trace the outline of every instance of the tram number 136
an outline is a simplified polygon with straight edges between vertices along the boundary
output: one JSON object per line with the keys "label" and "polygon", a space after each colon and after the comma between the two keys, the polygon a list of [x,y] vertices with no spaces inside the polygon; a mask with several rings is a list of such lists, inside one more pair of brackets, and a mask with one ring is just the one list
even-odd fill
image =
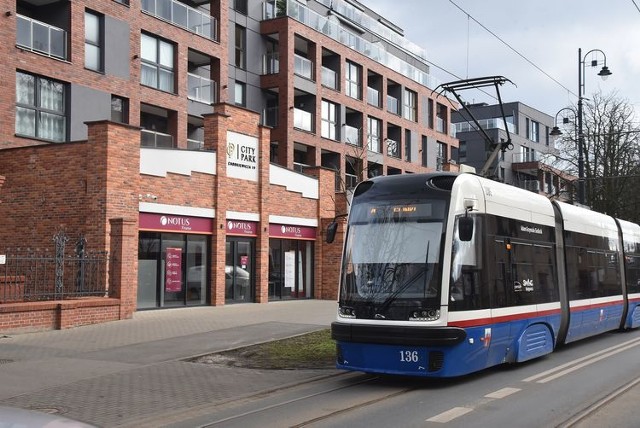
{"label": "tram number 136", "polygon": [[405,363],[415,363],[419,362],[419,352],[414,350],[415,351],[407,350],[401,350],[399,351],[400,355],[400,362]]}

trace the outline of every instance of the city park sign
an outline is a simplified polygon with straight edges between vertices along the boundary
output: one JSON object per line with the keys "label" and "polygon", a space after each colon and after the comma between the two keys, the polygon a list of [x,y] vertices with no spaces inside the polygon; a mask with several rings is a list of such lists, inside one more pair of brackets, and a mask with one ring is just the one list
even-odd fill
{"label": "city park sign", "polygon": [[226,168],[228,177],[241,179],[258,182],[258,157],[259,153],[258,142],[258,138],[230,131],[227,134]]}

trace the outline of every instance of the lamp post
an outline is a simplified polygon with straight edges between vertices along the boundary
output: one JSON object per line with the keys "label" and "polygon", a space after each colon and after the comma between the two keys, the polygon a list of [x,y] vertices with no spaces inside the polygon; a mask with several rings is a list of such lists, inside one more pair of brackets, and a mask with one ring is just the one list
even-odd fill
{"label": "lamp post", "polygon": [[554,125],[552,129],[549,133],[549,135],[555,137],[560,136],[564,133],[560,129],[558,125],[558,116],[562,113],[566,112],[570,112],[573,116],[573,120],[571,121],[567,115],[563,115],[562,120],[562,124],[565,125],[571,122],[573,122],[574,126],[574,131],[577,138],[577,130],[578,126],[577,123],[577,119],[578,115],[575,109],[571,107],[566,107],[561,109],[555,114],[554,121]]}
{"label": "lamp post", "polygon": [[[602,54],[604,58],[603,66],[598,74],[604,81],[611,73],[606,64],[606,55],[601,49],[593,49],[587,52],[583,58],[581,48],[579,48],[578,53],[579,64],[578,71],[578,98],[577,111],[578,133],[578,202],[585,205],[584,159],[583,148],[584,144],[583,123],[583,97],[585,90],[584,77],[584,73],[586,65],[586,57],[591,53],[598,52]],[[595,67],[599,65],[598,59],[595,59],[590,62],[590,67]]]}

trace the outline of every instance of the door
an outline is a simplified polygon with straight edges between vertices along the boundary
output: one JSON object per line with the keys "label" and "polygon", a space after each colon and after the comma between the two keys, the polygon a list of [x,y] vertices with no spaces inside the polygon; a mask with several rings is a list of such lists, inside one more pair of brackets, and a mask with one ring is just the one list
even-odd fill
{"label": "door", "polygon": [[238,238],[228,237],[226,244],[225,283],[225,299],[227,303],[253,302],[254,290],[254,254],[255,240],[252,238]]}

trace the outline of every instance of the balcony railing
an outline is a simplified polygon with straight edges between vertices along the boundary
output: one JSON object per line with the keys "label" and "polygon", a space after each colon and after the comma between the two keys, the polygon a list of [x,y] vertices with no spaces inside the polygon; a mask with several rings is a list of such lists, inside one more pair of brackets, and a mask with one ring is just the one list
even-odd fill
{"label": "balcony railing", "polygon": [[279,52],[271,52],[263,55],[263,74],[266,75],[271,74],[275,74],[279,73]]}
{"label": "balcony railing", "polygon": [[522,184],[521,188],[534,192],[539,192],[540,190],[540,182],[537,180],[525,180]]}
{"label": "balcony railing", "polygon": [[539,153],[534,151],[535,152],[526,152],[514,153],[512,159],[512,163],[513,163],[536,162],[541,160],[540,159]]}
{"label": "balcony railing", "polygon": [[367,87],[367,100],[368,104],[369,104],[376,107],[381,107],[380,98],[380,93],[378,90],[371,87]]}
{"label": "balcony railing", "polygon": [[445,133],[446,132],[445,127],[445,121],[443,118],[437,117],[436,118],[436,131],[441,133]]}
{"label": "balcony railing", "polygon": [[300,76],[312,80],[313,70],[313,63],[308,59],[296,54],[294,60],[294,73]]}
{"label": "balcony railing", "polygon": [[286,9],[276,6],[276,1],[263,3],[263,19],[271,19],[285,15],[290,17],[319,32],[324,34],[381,64],[428,88],[435,88],[439,85],[438,81],[426,72],[407,62],[387,52],[379,43],[371,42],[347,30],[338,23],[334,22],[303,5],[296,0],[286,0]]}
{"label": "balcony railing", "polygon": [[217,26],[217,20],[208,14],[178,1],[172,0],[141,0],[142,10],[156,17],[167,21],[194,33],[215,41],[218,41]]}
{"label": "balcony railing", "polygon": [[204,147],[204,142],[199,140],[189,139],[187,139],[187,148],[193,150],[202,150]]}
{"label": "balcony railing", "polygon": [[64,30],[22,15],[17,15],[17,29],[16,42],[18,46],[52,57],[67,60],[67,32]]}
{"label": "balcony railing", "polygon": [[359,128],[347,125],[344,125],[343,130],[344,128],[344,134],[345,142],[351,145],[360,147],[361,145],[360,129]]}
{"label": "balcony railing", "polygon": [[322,76],[321,74],[322,81],[322,85],[329,88],[336,90],[338,89],[338,80],[336,72],[326,67],[322,67]]}
{"label": "balcony railing", "polygon": [[141,146],[144,147],[167,148],[172,148],[174,147],[172,135],[162,133],[143,129],[141,132]]}
{"label": "balcony railing", "polygon": [[358,179],[356,175],[348,174],[345,173],[345,183],[346,189],[351,189],[355,188],[358,182]]}
{"label": "balcony railing", "polygon": [[399,100],[389,95],[387,95],[387,111],[393,114],[399,115]]}
{"label": "balcony railing", "polygon": [[217,91],[217,86],[215,81],[190,73],[188,73],[188,98],[192,100],[208,104],[212,104],[216,102],[215,95]]}
{"label": "balcony railing", "polygon": [[[478,121],[482,129],[498,129],[505,130],[504,122],[503,119],[492,118],[479,120]],[[476,130],[476,125],[472,122],[460,122],[455,124],[455,129],[456,133],[463,132],[470,132]],[[507,122],[507,125],[509,132],[515,132],[515,128],[514,124]]]}
{"label": "balcony railing", "polygon": [[373,151],[371,152],[381,153],[381,140],[379,136],[377,135],[371,135],[371,133],[368,137],[368,150]]}
{"label": "balcony railing", "polygon": [[313,132],[313,117],[311,113],[305,111],[300,109],[294,108],[294,128],[305,131]]}

